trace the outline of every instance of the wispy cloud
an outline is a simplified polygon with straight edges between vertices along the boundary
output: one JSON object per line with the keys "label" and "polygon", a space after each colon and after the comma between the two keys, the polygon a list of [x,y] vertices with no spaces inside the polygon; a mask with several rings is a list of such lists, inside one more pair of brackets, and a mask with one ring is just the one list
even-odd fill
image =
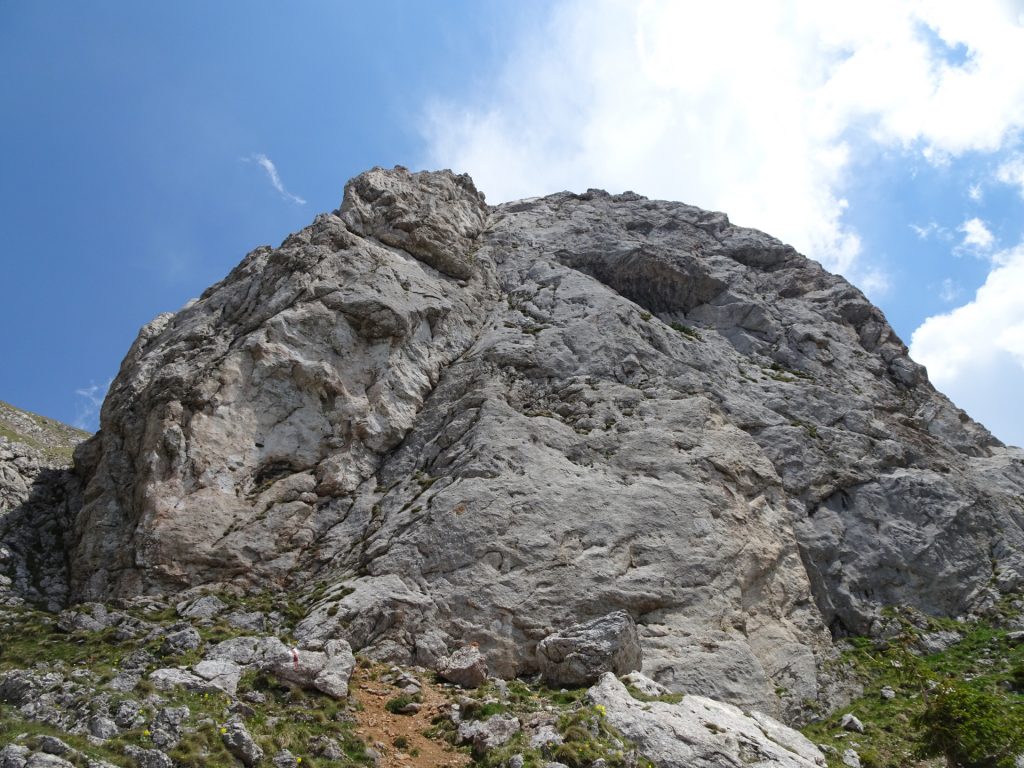
{"label": "wispy cloud", "polygon": [[959,228],[959,231],[965,235],[962,243],[962,247],[975,250],[986,251],[992,247],[996,240],[984,221],[979,218],[975,217],[965,221]]}
{"label": "wispy cloud", "polygon": [[969,186],[968,191],[968,197],[975,202],[981,202],[983,199],[983,191],[980,184],[974,184]]}
{"label": "wispy cloud", "polygon": [[284,186],[279,173],[275,165],[269,157],[261,153],[257,153],[242,159],[246,162],[255,162],[265,171],[271,183],[277,192],[285,199],[300,205],[305,205],[307,201],[304,199],[288,191]]}
{"label": "wispy cloud", "polygon": [[1017,186],[1022,197],[1024,197],[1024,154],[1018,153],[1013,155],[998,167],[996,177],[1000,182]]}
{"label": "wispy cloud", "polygon": [[926,240],[932,237],[936,237],[945,240],[951,239],[949,231],[944,227],[933,221],[923,226],[912,224],[909,225],[919,239]]}
{"label": "wispy cloud", "polygon": [[939,297],[943,302],[950,303],[956,300],[961,294],[961,288],[955,281],[950,278],[945,278],[942,282],[939,292]]}
{"label": "wispy cloud", "polygon": [[78,398],[75,408],[76,414],[72,426],[89,431],[97,431],[99,424],[99,413],[112,380],[112,378],[102,385],[93,383],[85,387],[77,389],[73,392]]}

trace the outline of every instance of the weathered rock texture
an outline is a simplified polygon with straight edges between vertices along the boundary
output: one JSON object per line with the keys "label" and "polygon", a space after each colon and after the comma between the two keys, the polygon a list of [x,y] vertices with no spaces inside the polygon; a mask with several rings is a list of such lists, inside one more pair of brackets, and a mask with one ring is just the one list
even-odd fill
{"label": "weathered rock texture", "polygon": [[[88,437],[88,433],[0,402],[0,603],[19,602],[24,596],[57,609],[67,600],[66,533],[70,527],[69,502],[77,490],[77,484],[68,469],[75,446]],[[71,507],[77,508],[81,503],[71,502]]]}
{"label": "weathered rock texture", "polygon": [[547,683],[553,687],[592,685],[606,672],[623,675],[640,670],[642,665],[642,650],[635,622],[628,612],[621,610],[554,633],[543,639],[537,646],[537,660],[540,672]]}
{"label": "weathered rock texture", "polygon": [[76,470],[85,483],[69,552],[75,599],[168,592],[213,582],[298,588],[327,585],[297,635],[311,644],[336,637],[377,658],[434,663],[462,643],[475,642],[499,676],[536,670],[535,645],[556,629],[623,609],[638,623],[646,673],[669,687],[789,715],[794,703],[827,694],[818,663],[830,653],[830,634],[871,631],[879,605],[897,603],[940,614],[982,609],[1024,575],[1024,453],[1005,447],[932,388],[883,317],[855,288],[766,234],[731,225],[725,215],[631,194],[565,193],[488,208],[467,176],[375,169],[349,182],[342,207],[272,248],[259,248],[198,300],[145,326],[129,352],[101,410],[101,431],[78,451]]}
{"label": "weathered rock texture", "polygon": [[775,768],[823,768],[827,764],[824,756],[817,747],[800,733],[759,712],[745,713],[736,707],[699,696],[685,696],[680,703],[652,702],[646,703],[632,698],[623,684],[609,672],[587,694],[588,700],[604,709],[608,722],[659,768],[743,768],[747,766],[771,766]]}

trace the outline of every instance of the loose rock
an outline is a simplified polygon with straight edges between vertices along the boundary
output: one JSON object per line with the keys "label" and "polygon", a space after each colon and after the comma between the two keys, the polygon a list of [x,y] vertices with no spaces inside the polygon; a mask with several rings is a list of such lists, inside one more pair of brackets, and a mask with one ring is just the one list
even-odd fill
{"label": "loose rock", "polygon": [[545,681],[550,685],[582,686],[594,683],[607,671],[620,675],[639,670],[642,664],[640,641],[635,623],[628,613],[619,611],[549,635],[537,647],[538,664]]}
{"label": "loose rock", "polygon": [[437,673],[444,679],[464,688],[477,688],[487,680],[488,670],[486,658],[476,646],[464,646],[442,661]]}

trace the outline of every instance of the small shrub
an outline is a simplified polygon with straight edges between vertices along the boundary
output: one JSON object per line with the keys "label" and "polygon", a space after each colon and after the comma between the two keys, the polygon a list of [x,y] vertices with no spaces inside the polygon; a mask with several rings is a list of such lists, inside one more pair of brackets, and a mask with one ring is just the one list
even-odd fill
{"label": "small shrub", "polygon": [[675,322],[670,323],[670,327],[680,333],[696,340],[701,340],[702,338],[700,334],[694,329],[681,323]]}
{"label": "small shrub", "polygon": [[408,694],[402,694],[388,700],[385,704],[385,708],[393,714],[401,714],[400,710],[413,703],[418,703],[422,700],[419,694],[412,695]]}
{"label": "small shrub", "polygon": [[958,682],[943,682],[928,695],[924,711],[914,718],[914,724],[922,729],[918,751],[921,757],[944,757],[948,765],[969,768],[1014,768],[1016,756],[1024,751],[1024,714],[1005,697]]}
{"label": "small shrub", "polygon": [[484,702],[476,700],[472,700],[463,706],[461,713],[464,719],[471,720],[485,720],[496,714],[507,712],[507,706],[497,701]]}
{"label": "small shrub", "polygon": [[1019,661],[1011,669],[1009,675],[1009,681],[1014,690],[1021,693],[1024,693],[1024,661]]}

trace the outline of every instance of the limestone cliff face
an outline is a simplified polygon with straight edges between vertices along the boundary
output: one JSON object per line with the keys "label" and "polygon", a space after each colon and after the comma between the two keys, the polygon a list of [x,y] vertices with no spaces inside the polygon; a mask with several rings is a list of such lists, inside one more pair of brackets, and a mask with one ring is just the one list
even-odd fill
{"label": "limestone cliff face", "polygon": [[498,674],[533,671],[535,644],[554,628],[624,608],[639,623],[646,673],[671,687],[779,712],[786,702],[825,695],[819,669],[835,633],[871,631],[879,605],[910,604],[935,614],[982,610],[1024,576],[1024,453],[1004,446],[933,389],[878,310],[854,287],[764,233],[733,226],[724,215],[629,194],[565,193],[488,208],[467,176],[374,169],[349,182],[342,207],[273,248],[259,248],[197,301],[146,326],[127,355],[102,410],[101,429],[75,456],[84,491],[73,535],[71,586],[76,599],[174,591],[212,582],[323,591],[300,631],[306,637],[338,636],[376,657],[432,663],[456,642],[477,641]]}

